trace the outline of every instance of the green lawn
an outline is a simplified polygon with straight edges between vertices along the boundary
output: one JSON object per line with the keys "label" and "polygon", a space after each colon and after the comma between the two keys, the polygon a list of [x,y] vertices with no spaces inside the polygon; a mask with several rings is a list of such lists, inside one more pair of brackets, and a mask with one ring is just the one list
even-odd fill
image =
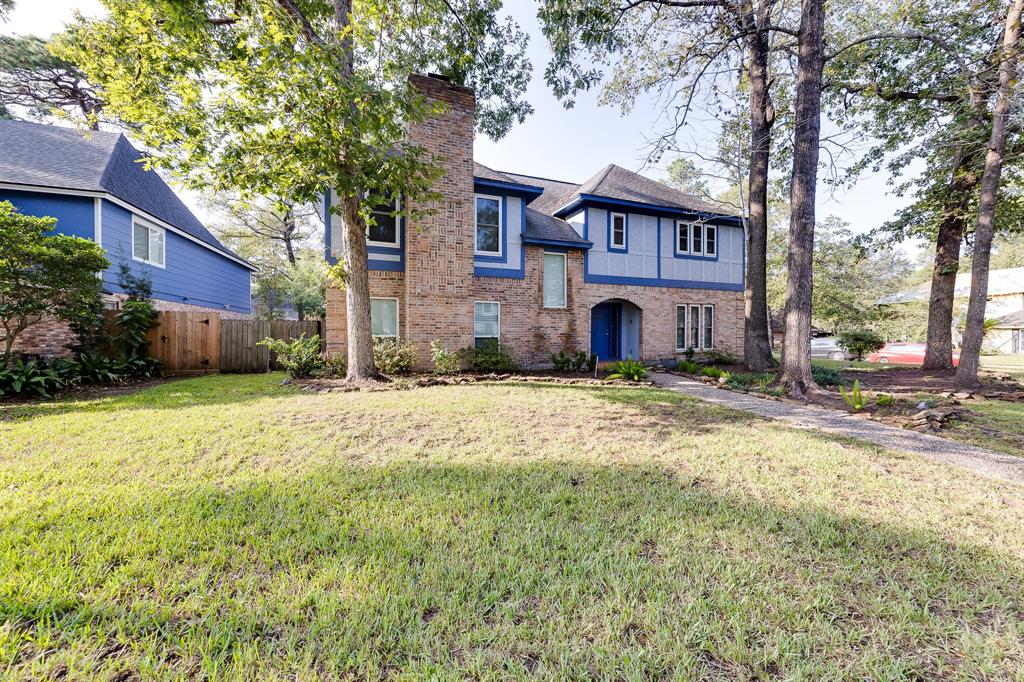
{"label": "green lawn", "polygon": [[248,679],[509,678],[533,676],[563,679],[1024,679],[1024,498],[1020,487],[994,483],[950,467],[771,424],[654,389],[477,384],[390,392],[314,394],[279,386],[281,375],[208,377],[166,384],[131,396],[0,409],[0,676],[13,679],[244,678]]}
{"label": "green lawn", "polygon": [[964,404],[974,415],[971,419],[951,422],[944,434],[952,439],[1010,454],[1024,457],[1024,403],[995,400],[980,402],[971,400]]}

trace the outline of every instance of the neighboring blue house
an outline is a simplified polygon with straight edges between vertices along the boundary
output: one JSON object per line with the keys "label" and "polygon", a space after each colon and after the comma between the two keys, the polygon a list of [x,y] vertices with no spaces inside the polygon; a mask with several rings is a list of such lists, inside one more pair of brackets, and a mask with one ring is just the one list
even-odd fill
{"label": "neighboring blue house", "polygon": [[149,273],[158,309],[188,310],[192,308],[215,311],[235,317],[251,313],[250,283],[253,266],[219,242],[154,171],[147,171],[140,161],[143,157],[122,134],[110,132],[83,132],[69,128],[17,121],[0,121],[0,201],[11,201],[22,213],[57,218],[56,231],[93,240],[104,248],[112,266],[102,273],[103,293],[115,296],[122,293],[117,276],[120,263],[126,262],[136,274]]}

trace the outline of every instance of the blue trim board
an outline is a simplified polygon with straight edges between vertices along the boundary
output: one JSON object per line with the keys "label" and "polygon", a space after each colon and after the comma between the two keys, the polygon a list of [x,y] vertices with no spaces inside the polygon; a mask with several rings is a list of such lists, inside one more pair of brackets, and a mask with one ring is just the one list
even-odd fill
{"label": "blue trim board", "polygon": [[688,219],[695,219],[714,224],[738,226],[742,227],[742,218],[711,213],[706,213],[680,208],[616,199],[589,194],[582,194],[573,199],[570,203],[557,210],[554,215],[560,218],[570,214],[579,207],[587,204],[602,208],[609,208],[613,210],[630,209],[643,209],[638,212],[657,216],[674,217],[680,217]]}
{"label": "blue trim board", "polygon": [[629,253],[629,213],[618,211],[614,212],[624,216],[624,237],[625,245],[622,247],[613,246],[611,237],[612,231],[612,211],[606,211],[607,232],[606,233],[606,250],[610,253]]}
{"label": "blue trim board", "polygon": [[[394,271],[401,272],[405,270],[405,250],[406,242],[405,215],[399,215],[396,227],[399,235],[399,247],[387,247],[367,245],[368,261],[368,270],[375,271]],[[332,189],[326,189],[324,196],[324,211],[323,215],[325,227],[324,242],[324,258],[331,265],[336,265],[339,260],[331,255],[332,244],[331,239],[331,223]],[[373,259],[373,254],[384,255],[399,255],[399,261],[385,261]]]}
{"label": "blue trim board", "polygon": [[662,229],[661,216],[657,216],[656,249],[657,258],[656,263],[656,275],[658,279],[661,279],[661,239]]}
{"label": "blue trim board", "polygon": [[474,267],[474,277],[481,277],[519,279],[525,279],[525,274],[524,270],[506,269],[498,268]]}
{"label": "blue trim board", "polygon": [[519,196],[525,200],[527,204],[531,202],[543,194],[543,188],[535,186],[515,183],[510,183],[474,177],[474,191],[478,191],[478,187],[483,188],[485,193],[488,191]]}
{"label": "blue trim board", "polygon": [[522,242],[527,245],[548,246],[570,249],[587,250],[591,249],[593,245],[589,243],[554,240],[536,238],[524,237]]}
{"label": "blue trim board", "polygon": [[646,278],[591,274],[584,272],[584,283],[607,284],[613,284],[678,288],[735,291],[743,291],[745,286],[741,283],[705,282],[699,281],[662,279]]}

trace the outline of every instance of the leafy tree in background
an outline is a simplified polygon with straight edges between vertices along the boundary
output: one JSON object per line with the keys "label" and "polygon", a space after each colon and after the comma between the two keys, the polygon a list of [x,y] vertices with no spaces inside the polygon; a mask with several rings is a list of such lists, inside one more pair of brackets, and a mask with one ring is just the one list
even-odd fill
{"label": "leafy tree in background", "polygon": [[499,18],[500,5],[490,0],[444,0],[410,3],[399,0],[305,0],[190,0],[104,0],[109,16],[92,22],[79,16],[56,53],[77,64],[103,91],[109,110],[138,126],[140,140],[154,152],[153,163],[170,168],[191,187],[214,193],[239,193],[246,199],[261,196],[285,196],[299,203],[313,203],[327,187],[338,195],[334,209],[344,224],[343,279],[347,294],[348,376],[353,379],[377,378],[372,343],[365,229],[370,210],[360,199],[364,192],[386,199],[404,197],[414,220],[438,198],[430,189],[440,170],[424,149],[407,143],[405,129],[435,112],[435,108],[406,83],[409,73],[435,71],[477,91],[477,127],[485,133],[498,138],[533,110],[521,97],[531,73],[525,55],[527,37],[513,21]]}
{"label": "leafy tree in background", "polygon": [[0,103],[12,118],[10,107],[25,108],[31,118],[48,119],[58,110],[94,130],[98,130],[104,105],[102,97],[95,87],[91,86],[82,71],[72,63],[51,53],[47,41],[35,36],[0,36]]}
{"label": "leafy tree in background", "polygon": [[52,317],[72,323],[94,318],[100,297],[100,281],[95,274],[110,266],[101,248],[90,240],[58,234],[48,234],[57,223],[54,218],[23,215],[9,202],[0,202],[0,323],[1,363],[9,360],[16,338],[32,327]]}
{"label": "leafy tree in background", "polygon": [[705,178],[704,172],[697,167],[692,160],[684,157],[677,157],[666,167],[666,176],[663,180],[664,183],[684,193],[699,197],[710,197],[711,191]]}

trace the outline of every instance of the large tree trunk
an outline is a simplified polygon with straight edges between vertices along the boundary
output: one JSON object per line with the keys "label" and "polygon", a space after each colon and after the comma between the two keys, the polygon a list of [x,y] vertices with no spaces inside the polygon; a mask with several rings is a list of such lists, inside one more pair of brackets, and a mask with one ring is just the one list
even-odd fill
{"label": "large tree trunk", "polygon": [[965,332],[956,379],[961,386],[972,387],[979,385],[978,376],[979,358],[984,332],[984,319],[987,294],[991,246],[993,238],[996,203],[1007,136],[1007,127],[1013,83],[1016,78],[1017,51],[1021,28],[1020,24],[1024,0],[1013,0],[1007,14],[999,66],[999,85],[993,115],[992,130],[982,176],[972,262],[972,281]]}
{"label": "large tree trunk", "polygon": [[780,382],[790,394],[798,397],[817,388],[811,375],[810,352],[810,339],[812,304],[812,275],[817,171],[819,156],[822,77],[824,62],[824,34],[825,0],[801,0],[801,22],[799,31],[793,162],[791,182],[791,212],[787,264],[787,296],[785,312],[785,337],[783,346]]}
{"label": "large tree trunk", "polygon": [[[374,361],[370,306],[368,259],[364,222],[359,213],[360,200],[358,195],[339,197],[345,236],[347,339],[348,358],[347,365],[347,379],[352,380],[375,380],[381,378]],[[343,37],[341,43],[341,68],[345,77],[350,78],[354,77],[354,45],[348,28],[352,9],[352,0],[334,0],[335,27]],[[353,102],[349,105],[355,107],[357,103]]]}
{"label": "large tree trunk", "polygon": [[[771,133],[774,120],[774,111],[770,98],[768,69],[769,37],[767,31],[752,31],[747,38],[747,52],[749,63],[751,138],[749,168],[749,211],[747,235],[747,259],[744,298],[744,357],[747,368],[754,372],[762,372],[775,365],[769,331],[766,284],[768,219],[767,213],[769,160]],[[761,3],[759,26],[767,25],[766,3]]]}
{"label": "large tree trunk", "polygon": [[955,282],[958,271],[961,245],[967,226],[966,212],[970,204],[971,194],[977,183],[978,177],[971,162],[973,155],[961,152],[955,157],[952,175],[944,200],[943,213],[936,240],[932,279],[929,299],[927,341],[923,368],[929,370],[951,370],[953,345],[952,334]]}

